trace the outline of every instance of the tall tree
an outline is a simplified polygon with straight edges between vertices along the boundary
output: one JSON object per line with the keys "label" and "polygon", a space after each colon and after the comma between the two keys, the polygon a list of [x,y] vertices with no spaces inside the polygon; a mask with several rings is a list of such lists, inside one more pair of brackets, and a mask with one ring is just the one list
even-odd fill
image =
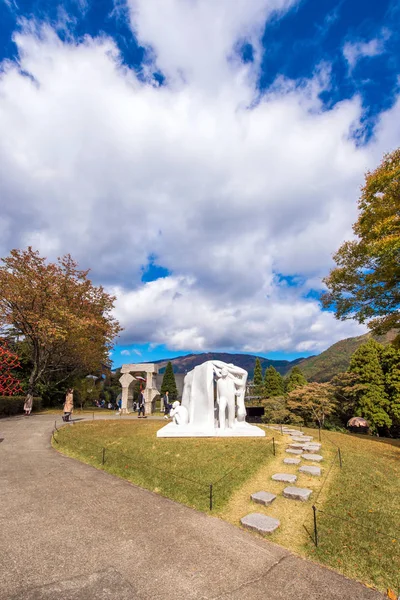
{"label": "tall tree", "polygon": [[283,378],[279,372],[278,372],[271,364],[265,372],[264,381],[264,391],[266,398],[277,397],[284,395],[284,382]]}
{"label": "tall tree", "polygon": [[286,391],[289,393],[295,389],[302,386],[306,385],[307,381],[299,367],[296,366],[290,371],[286,386]]}
{"label": "tall tree", "polygon": [[382,359],[382,366],[384,371],[386,392],[387,392],[389,399],[388,413],[396,429],[396,434],[400,434],[400,350],[396,349],[393,345],[388,345],[382,349],[381,355]]}
{"label": "tall tree", "polygon": [[336,409],[336,401],[333,387],[327,383],[319,383],[313,382],[296,388],[289,393],[287,399],[287,408],[302,418],[306,423],[312,421],[322,428],[324,424],[326,417],[330,416]]}
{"label": "tall tree", "polygon": [[178,395],[178,391],[171,361],[170,360],[167,364],[162,383],[161,388],[161,394],[164,395],[166,391],[168,391],[170,400],[176,400]]}
{"label": "tall tree", "polygon": [[[353,228],[358,239],[345,242],[334,256],[337,266],[324,281],[329,291],[321,297],[325,307],[333,307],[337,318],[343,320],[353,317],[361,323],[368,322],[368,326],[377,334],[386,332],[393,328],[400,328],[400,148],[392,153],[385,155],[382,162],[376,170],[366,174],[365,184],[358,204],[359,217]],[[400,334],[396,343],[400,344]]]}
{"label": "tall tree", "polygon": [[337,399],[337,406],[336,413],[343,425],[346,425],[349,419],[354,416],[357,404],[357,393],[355,387],[359,380],[357,373],[341,372],[336,375],[330,382],[333,387],[336,399]]}
{"label": "tall tree", "polygon": [[261,363],[259,358],[257,357],[255,361],[254,374],[253,378],[254,388],[254,395],[259,397],[259,398],[263,396],[263,376]]}
{"label": "tall tree", "polygon": [[1,259],[0,274],[0,331],[22,337],[25,341],[30,355],[31,367],[27,392],[33,395],[39,383],[50,377],[54,382],[67,381],[81,374],[85,375],[91,371],[96,372],[109,363],[109,352],[115,337],[121,329],[118,323],[111,315],[115,298],[106,293],[103,288],[94,286],[88,277],[88,271],[80,271],[76,262],[68,255],[58,259],[57,263],[48,262],[30,247],[26,250],[12,250],[8,257]]}
{"label": "tall tree", "polygon": [[369,422],[372,429],[375,430],[385,427],[389,428],[393,422],[389,414],[389,410],[390,402],[385,387],[385,378],[381,363],[381,354],[384,347],[373,339],[370,340],[364,344],[360,346],[352,356],[350,365],[349,372],[358,375],[357,381],[353,387],[354,392],[357,396],[356,415],[364,417]]}

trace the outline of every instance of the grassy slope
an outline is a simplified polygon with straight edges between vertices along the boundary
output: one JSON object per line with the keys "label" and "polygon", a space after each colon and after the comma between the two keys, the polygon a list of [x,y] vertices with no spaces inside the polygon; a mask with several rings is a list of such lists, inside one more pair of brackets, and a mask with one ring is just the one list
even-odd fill
{"label": "grassy slope", "polygon": [[[299,362],[298,366],[309,381],[325,382],[331,380],[333,376],[348,369],[351,356],[359,346],[367,341],[372,336],[371,332],[360,336],[339,341],[317,356],[305,359]],[[374,336],[376,340],[383,344],[386,344],[393,340],[396,335],[394,331],[382,336]]]}
{"label": "grassy slope", "polygon": [[[205,438],[165,439],[156,437],[156,431],[166,423],[150,421],[128,421],[122,422],[105,420],[78,424],[60,429],[56,437],[58,443],[54,444],[57,449],[68,455],[125,478],[143,487],[200,510],[209,510],[209,484],[213,483],[214,508],[218,509],[226,503],[233,491],[237,488],[263,464],[272,458],[272,446],[268,438],[231,438],[221,439]],[[102,468],[102,447],[106,448],[106,462]],[[225,476],[220,482],[215,482]]]}
{"label": "grassy slope", "polygon": [[[297,473],[296,466],[282,464],[287,437],[267,429],[267,437],[272,433],[276,437],[277,457],[273,456],[266,439],[156,439],[155,432],[163,424],[152,422],[127,422],[103,421],[66,427],[59,431],[57,448],[70,455],[101,468],[101,446],[107,446],[105,469],[142,486],[198,509],[208,511],[209,481],[215,481],[235,465],[244,464],[242,468],[235,470],[214,487],[215,497],[215,514],[237,525],[241,517],[255,510],[278,518],[282,525],[269,539],[305,556],[331,567],[349,576],[384,590],[390,586],[400,594],[400,539],[400,442],[387,441],[328,432],[323,432],[323,478],[319,479]],[[271,474],[282,471],[299,475],[297,486],[314,489],[313,500],[322,512],[318,512],[319,548],[315,547],[307,531],[312,532],[312,502],[300,503],[284,499],[281,494],[285,484],[272,481]],[[271,507],[251,504],[250,494],[263,489],[279,495]],[[340,445],[343,457],[343,470],[339,469],[337,458],[328,478],[325,477],[337,453],[336,443]],[[204,482],[198,486],[182,477]],[[312,430],[307,430],[316,438],[318,433]]]}
{"label": "grassy slope", "polygon": [[[333,442],[340,445],[343,455],[343,468],[334,470],[316,506],[324,512],[318,513],[318,524],[320,544],[316,550],[308,544],[306,548],[308,553],[313,555],[321,562],[334,567],[350,577],[356,578],[384,590],[390,586],[400,595],[400,441],[385,440],[380,443],[375,438],[329,433],[324,435]],[[311,527],[311,518],[308,523]]]}

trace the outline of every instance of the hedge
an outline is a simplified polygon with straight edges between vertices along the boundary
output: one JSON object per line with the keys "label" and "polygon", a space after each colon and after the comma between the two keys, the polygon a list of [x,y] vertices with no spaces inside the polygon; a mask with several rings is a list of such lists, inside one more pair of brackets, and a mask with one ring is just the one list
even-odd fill
{"label": "hedge", "polygon": [[[0,416],[10,416],[25,412],[23,408],[27,396],[0,396]],[[40,411],[42,407],[42,399],[39,397],[34,397],[33,404],[33,411]]]}

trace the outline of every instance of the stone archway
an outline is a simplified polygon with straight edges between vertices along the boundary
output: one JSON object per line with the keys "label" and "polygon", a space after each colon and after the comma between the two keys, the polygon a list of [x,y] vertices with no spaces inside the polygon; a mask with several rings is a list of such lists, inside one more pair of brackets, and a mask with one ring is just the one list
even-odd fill
{"label": "stone archway", "polygon": [[158,367],[153,363],[139,363],[137,364],[126,364],[122,365],[121,370],[122,375],[119,380],[122,387],[122,403],[121,410],[123,414],[127,414],[132,411],[132,400],[131,385],[135,380],[134,373],[146,372],[146,387],[144,391],[145,403],[145,414],[147,415],[152,413],[152,403],[154,398],[160,393],[156,386],[156,376],[158,373]]}

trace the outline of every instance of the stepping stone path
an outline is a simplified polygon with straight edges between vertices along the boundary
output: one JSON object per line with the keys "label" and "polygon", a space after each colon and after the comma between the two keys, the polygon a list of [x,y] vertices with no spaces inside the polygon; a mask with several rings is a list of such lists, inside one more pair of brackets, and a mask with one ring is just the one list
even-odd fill
{"label": "stepping stone path", "polygon": [[276,495],[269,492],[261,491],[250,496],[251,500],[252,500],[256,503],[262,504],[265,505],[269,505],[276,499]]}
{"label": "stepping stone path", "polygon": [[302,473],[315,476],[321,476],[321,468],[317,466],[310,466],[304,465],[299,468],[299,472]]}
{"label": "stepping stone path", "polygon": [[241,524],[245,527],[251,530],[264,534],[272,533],[274,531],[280,526],[280,521],[274,518],[265,515],[260,513],[251,513],[240,520]]}
{"label": "stepping stone path", "polygon": [[303,501],[307,501],[311,495],[312,494],[312,490],[306,488],[290,487],[286,487],[283,491],[283,496],[286,498]]}
{"label": "stepping stone path", "polygon": [[293,464],[297,465],[300,464],[301,460],[300,458],[286,458],[282,461],[286,464]]}
{"label": "stepping stone path", "polygon": [[297,479],[297,476],[293,474],[279,473],[272,475],[272,479],[275,481],[280,481],[288,483],[295,483]]}
{"label": "stepping stone path", "polygon": [[[290,442],[285,450],[286,453],[297,456],[287,457],[283,459],[283,463],[289,465],[299,465],[302,459],[312,462],[321,462],[324,457],[320,454],[315,454],[321,450],[321,444],[317,442],[313,442],[313,437],[304,435],[302,431],[286,428],[282,428],[281,432],[290,437]],[[260,513],[252,513],[240,519],[242,526],[262,534],[272,533],[281,525],[279,520]],[[306,488],[292,486],[284,487],[283,494],[284,498],[305,502],[309,500],[313,490]],[[251,500],[262,505],[267,506],[271,505],[277,496],[269,492],[261,491],[251,495]],[[320,466],[302,465],[298,469],[298,473],[310,476],[321,477],[321,470]],[[277,473],[272,476],[272,480],[293,484],[297,481],[297,475],[286,473]]]}
{"label": "stepping stone path", "polygon": [[320,462],[323,460],[323,456],[322,456],[318,454],[303,454],[301,455],[303,459],[315,462]]}

